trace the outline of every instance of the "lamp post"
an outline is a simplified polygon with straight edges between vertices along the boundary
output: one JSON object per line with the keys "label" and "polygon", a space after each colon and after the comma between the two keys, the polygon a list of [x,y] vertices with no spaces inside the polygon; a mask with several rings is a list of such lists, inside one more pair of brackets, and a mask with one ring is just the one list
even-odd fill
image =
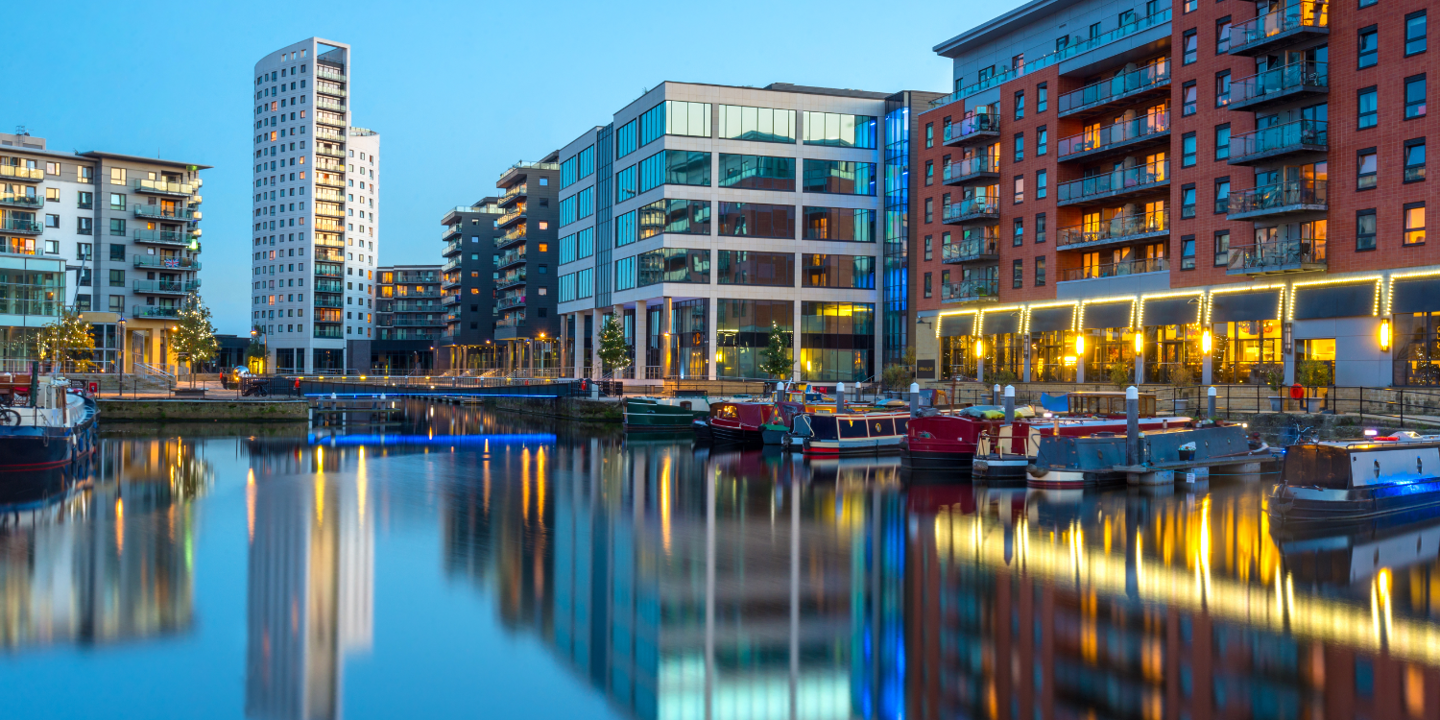
{"label": "lamp post", "polygon": [[119,378],[117,386],[117,391],[120,397],[123,397],[123,382],[125,358],[125,354],[127,342],[126,329],[126,320],[122,317],[118,318],[120,351],[119,358]]}

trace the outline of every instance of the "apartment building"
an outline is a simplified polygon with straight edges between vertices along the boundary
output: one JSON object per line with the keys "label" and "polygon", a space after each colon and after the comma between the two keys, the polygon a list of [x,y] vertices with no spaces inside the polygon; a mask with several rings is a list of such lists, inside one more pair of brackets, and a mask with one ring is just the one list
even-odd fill
{"label": "apartment building", "polygon": [[446,309],[445,329],[437,345],[436,368],[461,372],[496,367],[493,327],[496,313],[494,306],[495,290],[494,249],[497,238],[503,235],[496,222],[503,213],[495,196],[487,196],[469,206],[458,206],[446,212],[441,220],[444,263],[441,267],[441,298]]}
{"label": "apartment building", "polygon": [[374,131],[352,125],[350,86],[351,46],[311,37],[266,55],[255,65],[254,162],[254,231],[252,323],[265,337],[272,367],[283,372],[340,372],[365,366],[372,355],[367,343],[374,338],[374,313],[379,201],[378,183],[380,136]]}
{"label": "apartment building", "polygon": [[168,347],[170,327],[186,294],[200,287],[200,172],[211,166],[97,151],[77,153],[49,150],[45,139],[25,134],[0,134],[0,358],[35,358],[34,337],[39,328],[55,321],[65,307],[76,307],[95,326],[96,362],[113,371],[122,356],[129,371],[138,363],[164,365],[176,362]]}
{"label": "apartment building", "polygon": [[442,304],[441,265],[398,265],[380,267],[377,272],[375,307],[375,339],[370,341],[370,370],[374,372],[401,373],[435,368],[434,360],[447,326],[446,309]]}
{"label": "apartment building", "polygon": [[[937,364],[936,379],[958,376],[1039,381],[1110,380],[1128,372],[1146,382],[1258,383],[1281,374],[1288,384],[1307,359],[1324,364],[1338,385],[1428,385],[1440,383],[1435,356],[1440,257],[1425,244],[1425,147],[1432,122],[1426,111],[1426,5],[1417,1],[1381,6],[1372,0],[1338,6],[1315,2],[1280,4],[1184,1],[1172,7],[1155,2],[1069,3],[1036,0],[935,46],[936,53],[953,60],[955,90],[922,115],[926,147],[917,151],[927,217],[916,236],[938,248],[921,260],[921,277],[934,284],[916,302],[934,334],[917,335],[917,356]],[[1331,183],[1329,163],[1332,148],[1342,175]],[[1329,243],[1328,220],[1337,219],[1336,243]]]}
{"label": "apartment building", "polygon": [[[759,88],[664,82],[614,114],[610,123],[587,131],[561,150],[559,304],[566,373],[596,377],[598,334],[609,316],[619,320],[632,350],[632,363],[618,375],[632,379],[758,377],[758,359],[774,326],[791,335],[796,376],[816,380],[864,380],[878,373],[887,343],[893,356],[903,354],[913,316],[907,302],[909,227],[913,208],[908,141],[917,116],[934,94],[886,93],[777,84]],[[893,303],[877,284],[884,273],[893,293]]]}

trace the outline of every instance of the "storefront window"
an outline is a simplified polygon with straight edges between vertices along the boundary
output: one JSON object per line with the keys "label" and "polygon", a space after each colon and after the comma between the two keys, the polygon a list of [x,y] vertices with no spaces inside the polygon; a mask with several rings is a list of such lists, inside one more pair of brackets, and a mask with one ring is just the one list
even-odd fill
{"label": "storefront window", "polygon": [[1145,382],[1190,385],[1199,382],[1202,376],[1202,355],[1200,347],[1201,335],[1198,322],[1197,323],[1145,327]]}
{"label": "storefront window", "polygon": [[715,357],[717,377],[740,378],[761,378],[766,377],[759,369],[762,352],[768,347],[771,328],[777,327],[786,334],[787,342],[793,333],[794,306],[792,301],[777,301],[718,299],[717,304],[716,353]]}
{"label": "storefront window", "polygon": [[1134,346],[1130,328],[1104,328],[1086,330],[1086,382],[1104,382],[1111,379],[1112,369],[1118,367],[1124,370],[1127,383],[1133,382]]}
{"label": "storefront window", "polygon": [[1020,380],[1023,376],[1024,336],[1018,333],[1007,333],[987,336],[984,349],[985,357],[985,382],[1010,383]]}
{"label": "storefront window", "polygon": [[1212,373],[1214,382],[1221,384],[1267,384],[1267,374],[1283,373],[1282,336],[1281,322],[1274,320],[1257,320],[1240,322],[1218,323],[1213,326],[1213,348]]}
{"label": "storefront window", "polygon": [[684,378],[708,378],[709,369],[708,364],[709,351],[708,324],[708,299],[701,298],[672,303],[672,321],[675,327],[674,335],[675,363],[672,371]]}
{"label": "storefront window", "polygon": [[1394,319],[1393,349],[1394,365],[1393,383],[1398,386],[1440,386],[1440,313],[1415,313],[1410,315],[1396,315]]}
{"label": "storefront window", "polygon": [[957,378],[962,380],[975,378],[977,374],[977,367],[975,349],[976,338],[967,335],[941,338],[941,357],[942,367],[941,378],[946,379]]}
{"label": "storefront window", "polygon": [[1074,353],[1074,344],[1070,333],[1063,331],[1032,333],[1031,380],[1039,382],[1075,382],[1077,365]]}
{"label": "storefront window", "polygon": [[809,381],[832,382],[838,381],[857,382],[866,380],[875,373],[872,362],[875,339],[874,319],[875,309],[872,303],[835,303],[802,301],[801,369],[803,379]]}

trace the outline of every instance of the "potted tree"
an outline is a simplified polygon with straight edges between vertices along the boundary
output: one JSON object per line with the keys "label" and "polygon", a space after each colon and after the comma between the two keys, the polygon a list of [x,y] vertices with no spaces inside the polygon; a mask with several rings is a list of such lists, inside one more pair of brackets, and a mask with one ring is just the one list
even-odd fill
{"label": "potted tree", "polygon": [[1277,394],[1269,397],[1272,412],[1282,412],[1284,396],[1278,395],[1284,386],[1284,382],[1283,371],[1272,367],[1264,371],[1263,377],[1269,388]]}
{"label": "potted tree", "polygon": [[1188,365],[1178,364],[1169,367],[1167,377],[1170,383],[1175,389],[1174,411],[1177,415],[1186,411],[1188,399],[1180,394],[1181,389],[1194,385],[1194,376]]}
{"label": "potted tree", "polygon": [[1327,387],[1333,383],[1333,372],[1329,364],[1322,361],[1310,359],[1300,362],[1296,369],[1296,381],[1308,389],[1305,399],[1307,412],[1317,412],[1324,400],[1323,396],[1309,394],[1318,388]]}

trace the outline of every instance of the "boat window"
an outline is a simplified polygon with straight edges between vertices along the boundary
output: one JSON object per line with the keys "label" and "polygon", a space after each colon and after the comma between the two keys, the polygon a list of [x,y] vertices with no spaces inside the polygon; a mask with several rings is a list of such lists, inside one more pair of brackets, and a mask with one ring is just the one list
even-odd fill
{"label": "boat window", "polygon": [[893,419],[889,418],[885,418],[870,421],[870,437],[879,437],[895,435],[895,423]]}
{"label": "boat window", "polygon": [[717,417],[730,419],[734,419],[738,417],[738,411],[735,405],[726,404],[719,407],[716,413]]}
{"label": "boat window", "polygon": [[681,401],[678,405],[683,409],[689,410],[692,409],[692,405],[690,401]]}
{"label": "boat window", "polygon": [[[909,417],[902,417],[895,420],[895,424],[896,434],[903,435],[907,433],[908,423]],[[924,433],[926,437],[930,437],[928,433]]]}
{"label": "boat window", "polygon": [[862,419],[842,419],[838,420],[840,435],[840,439],[862,439],[867,437],[867,425],[866,420]]}
{"label": "boat window", "polygon": [[817,440],[833,440],[837,439],[836,425],[837,421],[833,416],[825,415],[816,415],[811,417],[812,437]]}

